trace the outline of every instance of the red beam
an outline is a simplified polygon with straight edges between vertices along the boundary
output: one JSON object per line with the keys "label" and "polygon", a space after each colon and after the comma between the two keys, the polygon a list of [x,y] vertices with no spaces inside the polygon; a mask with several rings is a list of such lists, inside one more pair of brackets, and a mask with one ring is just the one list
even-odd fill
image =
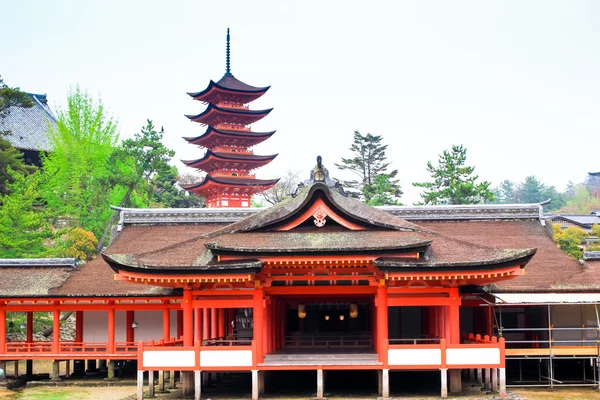
{"label": "red beam", "polygon": [[268,294],[279,295],[339,295],[376,294],[377,288],[373,286],[368,286],[356,285],[354,286],[279,286],[265,288],[265,290]]}

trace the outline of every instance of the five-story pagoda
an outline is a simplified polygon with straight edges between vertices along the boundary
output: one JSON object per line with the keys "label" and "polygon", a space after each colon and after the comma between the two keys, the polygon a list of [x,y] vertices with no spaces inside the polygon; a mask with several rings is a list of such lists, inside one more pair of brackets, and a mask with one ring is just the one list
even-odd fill
{"label": "five-story pagoda", "polygon": [[195,100],[202,101],[209,106],[199,115],[185,115],[191,120],[208,127],[201,136],[183,138],[189,142],[207,149],[204,157],[193,160],[182,160],[187,166],[207,172],[201,183],[184,185],[184,190],[206,197],[207,207],[250,207],[251,196],[267,189],[277,183],[278,179],[257,179],[251,171],[267,164],[275,158],[278,154],[265,156],[255,155],[251,148],[272,136],[276,132],[252,132],[250,125],[266,116],[273,109],[259,110],[250,110],[248,104],[262,96],[270,88],[250,86],[236,79],[231,72],[230,63],[230,36],[228,28],[227,35],[226,58],[226,72],[218,82],[211,81],[205,90],[195,93],[188,93]]}

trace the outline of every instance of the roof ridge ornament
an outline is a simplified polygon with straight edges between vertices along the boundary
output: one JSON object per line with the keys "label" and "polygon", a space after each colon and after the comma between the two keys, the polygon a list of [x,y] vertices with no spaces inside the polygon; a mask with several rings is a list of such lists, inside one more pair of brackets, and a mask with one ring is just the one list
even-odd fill
{"label": "roof ridge ornament", "polygon": [[227,30],[226,43],[226,71],[225,76],[234,76],[231,72],[230,59],[230,29],[228,26]]}
{"label": "roof ridge ornament", "polygon": [[337,191],[342,195],[346,196],[342,186],[339,182],[330,178],[328,169],[324,167],[322,162],[322,158],[319,154],[317,157],[317,165],[311,170],[309,179],[299,184],[293,196],[295,197],[300,190],[305,187],[310,186],[318,182],[324,183],[329,187]]}

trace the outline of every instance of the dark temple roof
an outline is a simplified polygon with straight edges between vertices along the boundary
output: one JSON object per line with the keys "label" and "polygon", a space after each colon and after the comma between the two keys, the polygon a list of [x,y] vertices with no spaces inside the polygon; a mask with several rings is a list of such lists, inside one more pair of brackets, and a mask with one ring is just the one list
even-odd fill
{"label": "dark temple roof", "polygon": [[276,131],[263,132],[245,131],[237,130],[239,131],[231,130],[222,130],[214,128],[215,127],[208,126],[206,130],[202,135],[194,137],[183,137],[183,139],[189,142],[193,142],[207,137],[214,133],[225,136],[237,138],[267,138],[273,135]]}
{"label": "dark temple roof", "polygon": [[207,87],[207,88],[199,92],[188,92],[188,96],[189,95],[194,98],[203,96],[215,87],[220,89],[237,92],[258,93],[262,93],[267,91],[271,86],[263,87],[258,87],[252,86],[242,82],[236,78],[232,75],[224,75],[219,81],[215,82],[212,79]]}
{"label": "dark temple roof", "polygon": [[275,179],[259,179],[240,177],[226,177],[214,176],[206,175],[202,182],[193,184],[181,185],[183,189],[188,190],[199,189],[205,186],[212,182],[221,185],[239,186],[250,187],[267,187],[271,186],[275,184],[279,181],[279,178]]}
{"label": "dark temple roof", "polygon": [[76,260],[72,258],[58,259],[41,258],[39,259],[0,259],[0,294],[5,297],[48,296],[52,289],[60,286],[68,279],[76,266]]}
{"label": "dark temple roof", "polygon": [[[205,117],[212,113],[223,115],[227,115],[229,118],[236,119],[249,119],[253,122],[255,122],[264,116],[270,113],[273,109],[273,108],[261,110],[238,109],[234,109],[219,107],[213,104],[209,104],[205,110],[201,113],[196,115],[185,115],[189,120],[204,123],[200,121]],[[232,120],[231,122],[237,122]]]}
{"label": "dark temple roof", "polygon": [[209,149],[208,149],[202,158],[194,160],[182,160],[183,163],[189,166],[195,164],[201,163],[207,160],[212,157],[212,158],[220,160],[233,161],[270,161],[277,157],[277,154],[269,155],[258,155],[246,153],[220,152],[215,152]]}
{"label": "dark temple roof", "polygon": [[28,93],[34,102],[34,106],[30,108],[12,107],[7,110],[6,118],[0,118],[0,131],[11,131],[5,137],[14,147],[22,150],[45,151],[47,152],[52,150],[52,146],[49,140],[48,136],[50,129],[56,127],[56,120],[48,105],[46,95],[32,94]]}

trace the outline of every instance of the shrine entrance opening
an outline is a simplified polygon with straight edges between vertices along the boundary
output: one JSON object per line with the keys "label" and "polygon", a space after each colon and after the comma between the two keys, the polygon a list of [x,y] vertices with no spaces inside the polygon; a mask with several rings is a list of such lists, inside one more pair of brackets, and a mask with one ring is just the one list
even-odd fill
{"label": "shrine entrance opening", "polygon": [[283,350],[289,352],[318,351],[327,353],[344,352],[366,352],[373,351],[373,302],[360,302],[352,303],[343,301],[339,302],[327,301],[319,302],[312,300],[305,303],[295,302],[288,307],[286,318],[286,328]]}

